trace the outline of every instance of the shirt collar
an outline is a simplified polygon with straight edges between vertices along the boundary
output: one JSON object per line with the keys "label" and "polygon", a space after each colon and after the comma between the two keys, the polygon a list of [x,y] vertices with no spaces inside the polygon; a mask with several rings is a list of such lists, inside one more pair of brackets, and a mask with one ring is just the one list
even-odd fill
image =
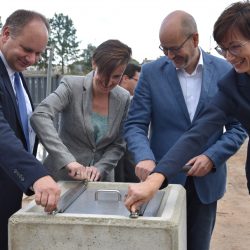
{"label": "shirt collar", "polygon": [[204,64],[203,59],[203,54],[201,49],[199,46],[200,55],[198,63],[196,67],[195,71],[197,71],[197,69],[202,69]]}

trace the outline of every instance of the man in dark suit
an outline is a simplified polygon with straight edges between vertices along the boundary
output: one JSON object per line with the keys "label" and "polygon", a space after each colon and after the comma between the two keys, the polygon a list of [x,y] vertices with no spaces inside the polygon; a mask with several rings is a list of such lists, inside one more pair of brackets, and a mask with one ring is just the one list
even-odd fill
{"label": "man in dark suit", "polygon": [[[55,209],[60,196],[60,190],[58,186],[48,174],[42,164],[30,153],[36,153],[37,144],[28,120],[33,109],[32,103],[30,97],[25,81],[21,72],[31,65],[37,62],[42,52],[45,50],[48,39],[49,26],[45,17],[38,13],[24,10],[17,10],[8,17],[2,29],[1,37],[0,66],[0,199],[1,203],[0,208],[0,250],[8,250],[8,233],[7,235],[8,220],[11,215],[21,208],[21,205],[23,192],[29,195],[35,193],[35,199],[36,203],[44,207],[46,212],[50,212]],[[20,88],[16,89],[17,82]],[[19,94],[23,97],[19,99]]]}
{"label": "man in dark suit", "polygon": [[[225,60],[212,56],[205,52],[198,46],[199,40],[196,22],[191,15],[183,11],[175,11],[165,18],[160,29],[160,48],[166,56],[143,66],[133,100],[130,107],[128,118],[125,124],[125,137],[129,149],[132,153],[136,164],[136,175],[143,181],[147,178],[164,156],[178,140],[189,128],[193,124],[197,123],[197,118],[211,99],[218,91],[217,84],[222,75],[228,72],[231,67]],[[168,179],[169,183],[181,184],[185,187],[187,195],[187,250],[208,250],[216,216],[217,200],[221,198],[225,192],[226,178],[226,168],[225,161],[236,152],[247,136],[238,122],[228,117],[226,125],[226,132],[223,134],[223,126],[218,127],[202,147],[200,153],[187,163],[200,170],[199,174],[187,177],[185,173],[180,173],[180,169],[173,169],[173,173]],[[150,139],[147,138],[148,127],[151,123]],[[170,171],[166,165],[166,171]]]}

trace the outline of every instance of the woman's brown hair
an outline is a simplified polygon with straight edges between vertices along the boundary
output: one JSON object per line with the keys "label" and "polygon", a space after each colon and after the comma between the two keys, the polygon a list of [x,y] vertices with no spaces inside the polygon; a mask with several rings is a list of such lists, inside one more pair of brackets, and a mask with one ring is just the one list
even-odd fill
{"label": "woman's brown hair", "polygon": [[109,79],[112,72],[119,66],[128,64],[128,63],[131,58],[132,51],[131,48],[126,45],[118,40],[107,40],[98,46],[94,52],[92,59],[94,64],[96,65],[98,69],[98,73],[102,75],[107,79]]}
{"label": "woman's brown hair", "polygon": [[241,2],[236,2],[232,4],[227,8],[223,11],[217,20],[214,25],[213,36],[215,41],[219,44],[223,41],[224,37],[230,32],[235,31],[239,31],[245,38],[250,39],[250,3],[247,1],[243,1]]}

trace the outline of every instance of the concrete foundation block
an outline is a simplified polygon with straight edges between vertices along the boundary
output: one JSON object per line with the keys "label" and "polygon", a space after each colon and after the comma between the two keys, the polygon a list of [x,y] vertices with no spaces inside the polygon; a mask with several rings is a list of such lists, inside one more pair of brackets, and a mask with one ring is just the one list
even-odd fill
{"label": "concrete foundation block", "polygon": [[[93,197],[93,207],[91,204],[89,213],[80,213],[68,212],[51,215],[44,213],[42,208],[36,205],[34,201],[24,208],[15,213],[9,220],[9,250],[78,250],[82,249],[91,250],[166,250],[186,250],[186,196],[184,188],[179,185],[170,185],[159,192],[163,193],[162,198],[158,206],[156,216],[141,216],[136,219],[129,218],[129,212],[124,208],[123,199],[118,202],[123,211],[122,215],[102,214],[96,214],[92,211],[96,205],[96,201]],[[127,191],[128,183],[118,183],[90,182],[85,192],[89,190],[120,190],[124,195]],[[63,193],[74,186],[76,182],[60,182]]]}

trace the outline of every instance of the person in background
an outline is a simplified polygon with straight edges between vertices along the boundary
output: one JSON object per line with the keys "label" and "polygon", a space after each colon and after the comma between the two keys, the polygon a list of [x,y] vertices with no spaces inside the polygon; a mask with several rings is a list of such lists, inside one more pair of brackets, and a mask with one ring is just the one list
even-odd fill
{"label": "person in background", "polygon": [[[123,156],[119,161],[116,167],[115,168],[115,181],[118,182],[139,182],[139,180],[135,173],[134,163],[133,163],[130,155],[128,151],[126,150],[124,155]],[[134,90],[137,84],[140,74],[141,68],[142,67],[133,63],[129,63],[126,68],[122,77],[122,79],[119,85],[129,91],[130,95],[131,99],[132,98],[134,94]]]}
{"label": "person in background", "polygon": [[[160,48],[166,56],[153,62],[143,65],[140,77],[125,125],[125,137],[128,148],[131,152],[136,164],[135,173],[143,183],[137,186],[130,186],[125,205],[133,211],[133,206],[138,204],[137,194],[145,188],[144,183],[148,183],[147,189],[151,191],[152,184],[148,181],[151,177],[150,173],[155,170],[164,156],[174,145],[178,140],[192,125],[200,123],[198,118],[212,98],[218,92],[218,80],[231,69],[230,65],[224,60],[211,55],[203,51],[199,46],[199,37],[196,23],[194,19],[189,13],[178,10],[169,14],[163,21],[159,31]],[[164,165],[164,171],[171,174],[168,179],[169,183],[180,184],[185,187],[187,196],[187,250],[208,250],[216,218],[217,201],[224,195],[226,183],[226,160],[237,151],[246,138],[246,133],[237,121],[228,116],[225,123],[225,133],[223,133],[223,124],[213,131],[209,139],[202,144],[198,153],[187,159],[184,152],[177,157],[186,159],[182,166],[186,164],[191,165],[193,169],[199,169],[198,173],[187,177],[185,173],[181,172],[181,168],[169,168]],[[148,140],[148,129],[150,123],[150,136]],[[157,184],[157,189],[161,186]]]}
{"label": "person in background", "polygon": [[122,79],[120,83],[120,86],[124,88],[129,91],[131,97],[133,97],[135,88],[137,84],[140,75],[141,67],[142,66],[133,63],[129,63],[126,68],[122,77]]}
{"label": "person in background", "polygon": [[[45,159],[44,164],[52,175],[57,180],[65,180],[82,178],[86,178],[91,181],[114,181],[114,169],[125,150],[125,142],[122,135],[122,131],[123,123],[126,117],[130,101],[130,95],[126,90],[118,86],[127,65],[131,57],[132,51],[128,46],[117,40],[107,40],[97,47],[92,57],[93,71],[85,76],[65,76],[57,89],[41,102],[34,112],[31,118],[31,123],[42,143],[48,153],[48,157]],[[60,113],[60,117],[58,133],[53,124],[55,117]]]}
{"label": "person in background", "polygon": [[8,17],[5,24],[3,25],[0,37],[0,198],[1,202],[0,209],[0,250],[8,250],[8,220],[10,216],[21,208],[23,192],[28,195],[35,194],[35,200],[37,204],[43,206],[46,212],[51,212],[56,208],[60,195],[60,189],[56,183],[48,174],[48,172],[43,166],[35,157],[37,146],[37,141],[29,123],[29,118],[33,109],[33,105],[30,96],[22,71],[34,64],[39,60],[41,54],[45,49],[48,41],[49,25],[46,18],[39,13],[27,10],[17,10]]}

